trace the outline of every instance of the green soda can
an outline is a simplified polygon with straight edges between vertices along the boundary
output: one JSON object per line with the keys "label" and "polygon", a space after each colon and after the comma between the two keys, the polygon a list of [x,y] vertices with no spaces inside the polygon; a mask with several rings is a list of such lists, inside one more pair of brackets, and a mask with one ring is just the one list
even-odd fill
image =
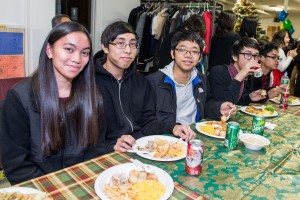
{"label": "green soda can", "polygon": [[227,124],[225,140],[224,141],[224,146],[230,149],[237,149],[238,145],[239,135],[240,128],[239,123],[235,122],[228,122]]}
{"label": "green soda can", "polygon": [[254,116],[253,118],[252,125],[252,129],[251,131],[253,134],[257,134],[262,136],[264,132],[265,120],[266,119],[262,116]]}

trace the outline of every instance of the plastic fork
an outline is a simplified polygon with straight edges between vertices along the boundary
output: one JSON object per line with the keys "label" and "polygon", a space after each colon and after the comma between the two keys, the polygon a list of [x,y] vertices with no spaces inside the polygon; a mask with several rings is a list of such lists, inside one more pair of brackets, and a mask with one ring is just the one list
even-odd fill
{"label": "plastic fork", "polygon": [[158,152],[152,152],[139,150],[135,150],[131,149],[133,150],[127,150],[127,152],[134,153],[138,153],[151,155],[152,156],[156,153]]}
{"label": "plastic fork", "polygon": [[153,173],[153,170],[147,165],[136,159],[129,158],[131,159],[129,160],[133,163],[138,167],[139,167],[143,170],[144,170],[149,173]]}
{"label": "plastic fork", "polygon": [[233,112],[233,107],[229,112],[227,118],[226,116],[226,121],[228,121],[230,117],[232,110]]}

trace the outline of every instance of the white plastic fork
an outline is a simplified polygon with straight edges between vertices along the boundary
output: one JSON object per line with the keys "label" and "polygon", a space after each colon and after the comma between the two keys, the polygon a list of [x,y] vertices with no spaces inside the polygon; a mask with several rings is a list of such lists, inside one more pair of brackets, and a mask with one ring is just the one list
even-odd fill
{"label": "white plastic fork", "polygon": [[152,152],[139,150],[135,150],[131,149],[133,150],[127,150],[127,152],[134,153],[138,153],[147,154],[152,156],[156,153],[158,152]]}
{"label": "white plastic fork", "polygon": [[231,113],[233,109],[232,107],[231,110],[229,112],[227,118],[226,116],[226,121],[228,121],[230,117]]}
{"label": "white plastic fork", "polygon": [[129,158],[131,159],[129,160],[133,163],[138,167],[139,167],[143,170],[144,170],[149,173],[153,173],[153,170],[147,165],[136,159]]}

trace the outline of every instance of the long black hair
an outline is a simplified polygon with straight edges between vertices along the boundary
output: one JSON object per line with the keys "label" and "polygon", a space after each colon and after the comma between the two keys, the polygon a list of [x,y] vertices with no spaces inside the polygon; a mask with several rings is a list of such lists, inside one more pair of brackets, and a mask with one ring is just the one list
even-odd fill
{"label": "long black hair", "polygon": [[222,11],[219,16],[218,19],[215,35],[217,36],[221,36],[228,32],[232,32],[234,29],[235,24],[237,19],[236,16],[236,14],[229,10],[224,10],[226,11]]}
{"label": "long black hair", "polygon": [[241,25],[240,29],[239,34],[241,37],[241,38],[245,37],[249,37],[256,38],[257,34],[257,26],[258,24],[257,19],[256,19],[252,17],[245,17],[242,22]]}
{"label": "long black hair", "polygon": [[[91,145],[95,146],[98,141],[99,132],[103,127],[104,122],[100,123],[100,117],[104,119],[103,102],[102,95],[97,91],[95,83],[94,72],[92,44],[88,31],[81,25],[75,22],[65,22],[54,27],[48,35],[44,43],[40,53],[38,70],[33,74],[32,81],[32,86],[36,100],[40,113],[41,122],[42,148],[44,154],[49,155],[64,149],[70,139],[75,140],[78,145],[85,147]],[[48,58],[46,51],[47,45],[53,46],[60,38],[74,32],[81,32],[85,34],[89,40],[90,48],[89,61],[81,72],[73,79],[70,96],[66,102],[62,102],[59,97],[58,88],[54,72],[52,59]]]}

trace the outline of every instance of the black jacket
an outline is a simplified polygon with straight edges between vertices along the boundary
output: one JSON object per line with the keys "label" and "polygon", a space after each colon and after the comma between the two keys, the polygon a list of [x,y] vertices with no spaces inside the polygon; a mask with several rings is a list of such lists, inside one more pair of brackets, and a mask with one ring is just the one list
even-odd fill
{"label": "black jacket", "polygon": [[31,87],[31,78],[28,78],[13,88],[9,91],[3,105],[3,109],[0,134],[0,144],[2,161],[3,167],[7,177],[11,184],[15,184],[34,178],[62,169],[104,154],[104,146],[99,141],[97,146],[85,148],[81,147],[71,138],[65,148],[65,149],[51,156],[45,156],[42,151],[41,146],[41,128],[40,114]]}
{"label": "black jacket", "polygon": [[[176,122],[176,116],[177,102],[176,98],[175,85],[173,81],[166,75],[163,72],[159,71],[154,73],[147,76],[147,77],[151,84],[155,94],[156,98],[156,115],[159,120],[166,122]],[[204,118],[210,118],[220,120],[221,115],[220,111],[220,107],[223,102],[215,102],[208,93],[209,89],[209,85],[204,75],[198,72],[198,76],[192,81],[193,87],[193,92],[197,107],[196,122]]]}
{"label": "black jacket", "polygon": [[105,143],[107,152],[112,152],[118,138],[119,138],[123,135],[130,134],[136,139],[148,135],[162,134],[167,132],[171,133],[176,123],[165,123],[158,121],[155,115],[155,103],[153,95],[151,92],[151,87],[145,76],[137,72],[134,66],[132,66],[125,72],[122,80],[117,80],[103,67],[101,58],[95,61],[96,69],[96,83],[103,94],[104,98],[104,106],[106,114],[107,130],[105,138]]}
{"label": "black jacket", "polygon": [[245,81],[242,95],[240,99],[238,99],[241,86],[242,86],[242,82],[238,81],[234,79],[232,80],[229,73],[227,65],[220,65],[212,68],[208,77],[211,88],[211,93],[213,97],[216,101],[228,101],[238,105],[248,105],[252,102],[249,96],[250,92],[249,84]]}
{"label": "black jacket", "polygon": [[226,64],[230,64],[232,55],[231,54],[231,48],[235,41],[240,40],[240,37],[238,33],[234,32],[228,32],[221,36],[216,36],[216,35],[212,37],[208,65],[209,63],[209,70],[211,70],[214,66]]}

